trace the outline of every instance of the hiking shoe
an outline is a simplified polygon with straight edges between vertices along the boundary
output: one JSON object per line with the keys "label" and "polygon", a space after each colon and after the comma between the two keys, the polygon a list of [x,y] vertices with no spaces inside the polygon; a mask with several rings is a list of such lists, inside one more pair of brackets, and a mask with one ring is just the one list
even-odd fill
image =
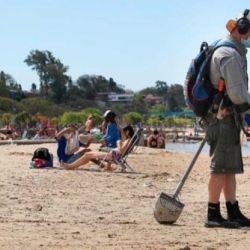
{"label": "hiking shoe", "polygon": [[205,223],[205,227],[212,228],[218,227],[225,228],[239,228],[240,226],[240,224],[235,221],[231,221],[223,219],[224,220],[206,220]]}
{"label": "hiking shoe", "polygon": [[208,208],[207,219],[205,223],[205,227],[214,227],[233,228],[238,228],[240,227],[239,223],[238,223],[234,221],[224,219],[221,214],[220,209],[220,203],[210,203],[209,201],[208,206]]}
{"label": "hiking shoe", "polygon": [[233,205],[231,202],[226,202],[226,205],[228,214],[228,218],[230,221],[238,223],[240,226],[245,227],[250,227],[250,219],[243,215],[241,211],[237,200]]}

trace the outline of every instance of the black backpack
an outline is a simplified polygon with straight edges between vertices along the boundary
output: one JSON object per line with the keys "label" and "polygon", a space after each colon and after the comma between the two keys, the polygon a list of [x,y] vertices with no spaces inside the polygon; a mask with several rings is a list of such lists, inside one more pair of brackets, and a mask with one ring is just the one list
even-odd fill
{"label": "black backpack", "polygon": [[32,161],[35,159],[39,159],[49,161],[51,160],[51,154],[50,154],[48,149],[46,148],[37,148],[34,152],[33,154]]}
{"label": "black backpack", "polygon": [[184,85],[184,95],[185,101],[188,107],[193,110],[194,114],[199,117],[203,118],[207,115],[208,111],[211,107],[215,98],[218,93],[218,90],[214,88],[209,77],[209,68],[211,59],[214,52],[217,48],[222,47],[227,47],[236,48],[232,42],[228,41],[219,40],[210,45],[209,46],[207,42],[203,42],[201,45],[199,54],[192,61],[189,67],[186,77]]}

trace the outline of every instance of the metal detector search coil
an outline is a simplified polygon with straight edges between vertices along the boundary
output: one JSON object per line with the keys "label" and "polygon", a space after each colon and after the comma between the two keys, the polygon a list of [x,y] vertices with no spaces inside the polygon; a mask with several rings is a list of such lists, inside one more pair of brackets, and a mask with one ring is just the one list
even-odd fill
{"label": "metal detector search coil", "polygon": [[175,198],[168,194],[162,192],[159,197],[156,203],[154,212],[154,216],[156,220],[160,223],[171,224],[175,222],[179,217],[183,209],[184,205],[184,204],[180,202]]}
{"label": "metal detector search coil", "polygon": [[206,137],[205,137],[199,147],[195,155],[180,181],[173,194],[167,194],[162,192],[158,198],[156,203],[155,205],[154,216],[156,220],[160,223],[171,224],[175,222],[176,222],[180,215],[184,206],[184,204],[179,201],[178,196],[188,176],[198,157],[200,153],[206,142]]}

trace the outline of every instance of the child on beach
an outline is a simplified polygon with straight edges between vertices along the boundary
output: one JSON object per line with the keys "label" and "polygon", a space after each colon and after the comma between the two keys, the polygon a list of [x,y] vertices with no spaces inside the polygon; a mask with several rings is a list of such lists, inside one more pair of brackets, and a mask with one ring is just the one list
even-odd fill
{"label": "child on beach", "polygon": [[110,160],[110,161],[118,159],[125,151],[130,141],[134,134],[134,130],[133,130],[132,126],[128,125],[129,126],[125,126],[122,130],[122,135],[124,138],[123,140],[119,140],[117,143],[118,147],[114,149],[107,153],[106,152],[94,151],[87,152],[82,156],[78,159],[72,163],[65,163],[61,162],[61,167],[62,167],[68,170],[72,170],[77,168],[88,163],[90,161],[95,159],[104,160]]}

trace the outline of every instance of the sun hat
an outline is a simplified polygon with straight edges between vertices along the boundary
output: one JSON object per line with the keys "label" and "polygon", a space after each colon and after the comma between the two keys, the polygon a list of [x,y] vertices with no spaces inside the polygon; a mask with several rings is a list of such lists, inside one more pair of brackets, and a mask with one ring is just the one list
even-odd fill
{"label": "sun hat", "polygon": [[107,110],[103,115],[104,118],[115,118],[116,116],[116,115],[113,111],[109,110]]}
{"label": "sun hat", "polygon": [[112,111],[110,110],[106,110],[104,114],[103,115],[104,118],[108,116],[107,115]]}

